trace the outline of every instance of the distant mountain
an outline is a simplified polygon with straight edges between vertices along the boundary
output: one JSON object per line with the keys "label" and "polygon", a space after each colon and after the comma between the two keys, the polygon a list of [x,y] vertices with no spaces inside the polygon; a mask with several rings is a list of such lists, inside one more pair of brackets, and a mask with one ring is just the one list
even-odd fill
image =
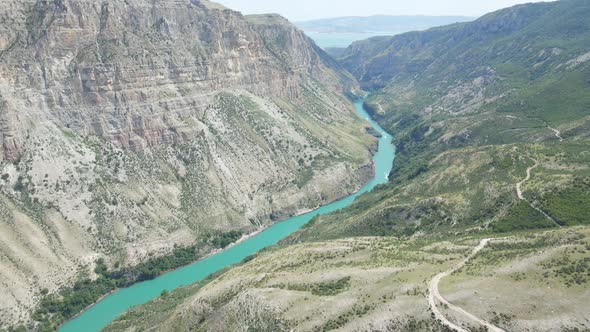
{"label": "distant mountain", "polygon": [[[342,17],[299,22],[295,23],[298,27],[306,32],[320,46],[326,49],[331,48],[344,48],[348,46],[353,42],[376,36],[391,36],[411,31],[424,30],[434,27],[460,22],[470,21],[476,18],[460,16],[393,16],[377,15],[379,16],[359,17]],[[329,53],[333,56],[338,55],[338,50],[330,50]]]}
{"label": "distant mountain", "polygon": [[358,17],[342,17],[298,22],[294,23],[300,28],[307,32],[332,33],[360,33],[387,32],[397,34],[415,30],[422,30],[437,26],[445,25],[460,22],[472,21],[476,18],[461,16],[396,16],[376,15],[378,16]]}

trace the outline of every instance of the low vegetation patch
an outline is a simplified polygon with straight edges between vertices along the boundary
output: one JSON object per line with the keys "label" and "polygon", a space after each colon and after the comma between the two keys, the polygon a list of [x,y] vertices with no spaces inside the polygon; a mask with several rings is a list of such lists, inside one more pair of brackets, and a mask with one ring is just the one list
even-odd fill
{"label": "low vegetation patch", "polygon": [[534,209],[525,201],[519,201],[512,205],[505,217],[492,225],[492,231],[503,233],[521,230],[549,228],[556,227],[555,223],[550,220],[540,212]]}
{"label": "low vegetation patch", "polygon": [[585,177],[576,179],[571,187],[545,195],[541,200],[541,207],[563,225],[570,226],[584,224],[590,224],[590,178]]}
{"label": "low vegetation patch", "polygon": [[370,311],[373,310],[375,305],[371,305],[367,304],[363,305],[357,304],[349,311],[340,315],[336,318],[330,319],[325,323],[323,327],[314,329],[314,331],[322,332],[335,330],[344,326],[350,321],[352,321],[356,318],[360,318],[366,314]]}
{"label": "low vegetation patch", "polygon": [[274,286],[278,288],[299,291],[303,291],[310,292],[314,295],[321,296],[331,296],[336,295],[347,290],[350,286],[350,277],[346,277],[338,280],[318,283],[308,284],[281,284]]}
{"label": "low vegetation patch", "polygon": [[588,248],[579,250],[587,255],[585,257],[572,257],[572,253],[567,253],[542,264],[543,269],[545,271],[543,275],[546,279],[552,276],[564,282],[567,287],[571,287],[577,285],[587,285],[590,280],[590,256],[588,256]]}

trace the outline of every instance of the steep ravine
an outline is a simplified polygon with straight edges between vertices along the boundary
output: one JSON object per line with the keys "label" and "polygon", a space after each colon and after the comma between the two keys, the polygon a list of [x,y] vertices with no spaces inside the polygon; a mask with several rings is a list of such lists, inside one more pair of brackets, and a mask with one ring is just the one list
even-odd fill
{"label": "steep ravine", "polygon": [[0,318],[1,326],[30,322],[29,314],[45,290],[51,294],[85,276],[93,278],[97,259],[104,258],[108,267],[131,265],[168,252],[175,246],[184,246],[234,230],[247,233],[301,211],[305,211],[358,190],[373,175],[370,158],[375,141],[344,96],[357,90],[356,81],[286,20],[276,15],[246,16],[208,1],[86,0],[4,0],[0,5],[0,174]]}

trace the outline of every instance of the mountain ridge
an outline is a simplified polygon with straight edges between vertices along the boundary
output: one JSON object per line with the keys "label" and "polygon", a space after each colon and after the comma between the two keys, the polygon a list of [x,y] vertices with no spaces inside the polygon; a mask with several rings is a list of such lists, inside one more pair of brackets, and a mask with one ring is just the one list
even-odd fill
{"label": "mountain ridge", "polygon": [[418,15],[373,15],[371,16],[352,16],[340,17],[294,22],[295,25],[304,30],[315,32],[405,32],[411,30],[422,30],[434,26],[438,26],[458,22],[469,21],[475,19],[474,17],[462,16],[440,16]]}

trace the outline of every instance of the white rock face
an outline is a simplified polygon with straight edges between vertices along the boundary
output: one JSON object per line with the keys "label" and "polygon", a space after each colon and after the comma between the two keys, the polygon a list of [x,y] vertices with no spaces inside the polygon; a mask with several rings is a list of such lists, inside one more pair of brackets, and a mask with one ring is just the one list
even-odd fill
{"label": "white rock face", "polygon": [[202,1],[5,0],[0,3],[0,172],[0,321],[7,325],[28,319],[26,311],[34,306],[43,287],[51,291],[72,281],[82,270],[92,271],[96,257],[106,257],[109,263],[135,264],[149,255],[166,253],[176,244],[192,244],[216,232],[238,229],[248,232],[293,213],[313,207],[356,190],[372,175],[369,148],[374,142],[342,94],[356,89],[356,83],[320,51],[305,35],[282,18],[273,15],[245,16],[216,4]]}

